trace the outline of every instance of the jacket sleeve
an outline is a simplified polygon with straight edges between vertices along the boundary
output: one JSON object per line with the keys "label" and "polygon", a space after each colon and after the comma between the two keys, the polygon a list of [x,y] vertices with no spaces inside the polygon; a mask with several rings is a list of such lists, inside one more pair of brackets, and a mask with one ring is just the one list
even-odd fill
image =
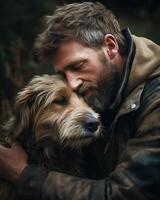
{"label": "jacket sleeve", "polygon": [[65,174],[52,171],[49,172],[49,171],[43,168],[38,167],[38,166],[31,165],[27,167],[26,167],[22,173],[20,179],[19,183],[16,186],[16,191],[18,199],[30,200],[41,200],[39,199],[48,200],[55,200],[53,199],[62,200],[71,200],[98,199],[104,200],[105,198],[105,180],[100,180],[98,181],[86,179],[83,179]]}
{"label": "jacket sleeve", "polygon": [[160,198],[160,78],[149,81],[146,85],[141,100],[141,105],[138,113],[136,133],[134,137],[128,140],[125,151],[119,163],[114,171],[106,178],[98,181],[83,179],[55,172],[48,172],[42,169],[37,173],[31,168],[26,168],[22,174],[21,179],[23,183],[25,182],[28,189],[30,187],[35,199],[40,199],[51,200],[55,199],[72,200],[105,200],[103,199],[112,200],[142,200],[151,199],[155,200]]}

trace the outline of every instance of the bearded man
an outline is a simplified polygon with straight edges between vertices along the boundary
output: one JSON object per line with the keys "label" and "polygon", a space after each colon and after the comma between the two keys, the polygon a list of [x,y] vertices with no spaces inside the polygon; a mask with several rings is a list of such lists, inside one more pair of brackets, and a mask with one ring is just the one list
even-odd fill
{"label": "bearded man", "polygon": [[[27,154],[16,144],[10,149],[0,146],[0,165],[1,173],[7,180],[19,182],[19,194],[22,199],[28,198],[35,199],[73,199],[80,200],[88,199],[101,200],[105,199],[122,200],[131,199],[135,200],[156,199],[160,199],[160,133],[160,59],[160,47],[148,39],[131,35],[129,29],[121,30],[118,22],[111,11],[107,10],[104,6],[99,3],[85,2],[65,5],[56,9],[53,15],[47,17],[46,24],[46,29],[38,36],[37,43],[37,47],[39,55],[42,60],[46,59],[53,65],[55,72],[64,76],[72,90],[83,97],[101,116],[103,124],[106,130],[103,143],[104,148],[100,156],[104,157],[101,164],[105,169],[104,175],[98,180],[84,179],[52,171],[36,166],[32,166],[27,163]],[[11,174],[6,174],[8,169]],[[16,165],[17,160],[20,162]]]}

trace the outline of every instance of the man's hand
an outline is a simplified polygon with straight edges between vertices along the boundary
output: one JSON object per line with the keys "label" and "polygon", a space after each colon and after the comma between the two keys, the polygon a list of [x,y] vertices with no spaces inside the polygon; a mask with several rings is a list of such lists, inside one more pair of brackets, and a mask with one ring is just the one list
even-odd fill
{"label": "man's hand", "polygon": [[28,159],[28,157],[26,153],[22,148],[21,146],[16,143],[15,143],[13,144],[12,144],[11,148],[3,147],[5,146],[0,145],[0,176],[7,180],[11,181],[15,181],[18,180],[21,174],[24,169],[28,164],[27,165]]}

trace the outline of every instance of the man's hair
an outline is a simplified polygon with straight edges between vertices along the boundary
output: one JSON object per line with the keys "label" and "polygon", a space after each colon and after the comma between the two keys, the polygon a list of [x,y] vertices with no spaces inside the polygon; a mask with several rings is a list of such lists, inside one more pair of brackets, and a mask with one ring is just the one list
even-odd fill
{"label": "man's hair", "polygon": [[46,29],[42,33],[38,35],[35,48],[36,47],[38,55],[42,59],[49,59],[57,49],[62,42],[71,40],[75,40],[87,46],[95,48],[99,48],[103,45],[104,36],[107,34],[112,34],[116,39],[118,43],[120,51],[118,52],[122,53],[124,44],[124,38],[121,32],[120,26],[118,22],[112,12],[104,7],[101,3],[97,2],[96,3],[90,2],[84,2],[82,3],[74,3],[65,5],[57,8],[54,12],[52,16],[47,16],[45,21]]}

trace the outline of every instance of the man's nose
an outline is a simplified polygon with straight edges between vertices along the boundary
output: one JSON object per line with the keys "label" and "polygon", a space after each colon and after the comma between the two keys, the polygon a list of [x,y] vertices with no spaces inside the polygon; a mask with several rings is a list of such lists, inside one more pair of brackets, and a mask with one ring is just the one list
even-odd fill
{"label": "man's nose", "polygon": [[82,84],[83,83],[82,79],[81,79],[76,75],[70,72],[69,71],[66,75],[67,81],[72,90],[76,92],[77,90],[78,92],[78,90]]}

